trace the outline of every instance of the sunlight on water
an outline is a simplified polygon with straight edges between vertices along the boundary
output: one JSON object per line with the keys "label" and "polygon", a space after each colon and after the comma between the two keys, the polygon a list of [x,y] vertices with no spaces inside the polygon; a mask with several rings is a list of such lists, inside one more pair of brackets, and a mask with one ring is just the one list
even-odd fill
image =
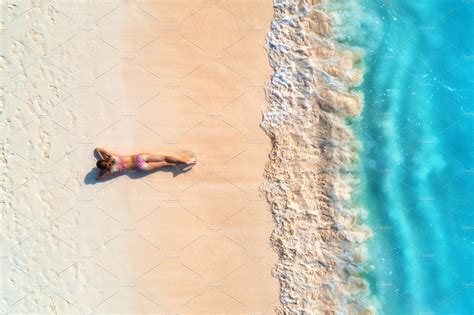
{"label": "sunlight on water", "polygon": [[364,13],[361,19],[355,19],[360,34],[350,40],[365,50],[365,74],[363,87],[365,105],[358,129],[363,146],[361,154],[361,202],[369,214],[369,223],[374,233],[370,246],[370,261],[373,267],[367,276],[372,291],[378,300],[381,313],[388,314],[438,313],[465,314],[474,312],[474,101],[474,3],[469,1],[437,0],[399,1],[363,0],[361,8]]}

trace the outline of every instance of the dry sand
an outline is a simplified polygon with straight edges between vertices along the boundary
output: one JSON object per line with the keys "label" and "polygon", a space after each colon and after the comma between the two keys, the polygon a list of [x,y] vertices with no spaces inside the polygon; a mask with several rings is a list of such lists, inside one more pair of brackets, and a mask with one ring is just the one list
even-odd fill
{"label": "dry sand", "polygon": [[[1,115],[1,246],[0,259],[1,267],[0,312],[51,313],[263,313],[272,312],[278,303],[278,281],[270,275],[277,258],[268,241],[274,224],[267,204],[258,191],[270,146],[269,139],[259,127],[262,111],[266,106],[263,88],[271,73],[264,44],[273,12],[271,1],[111,1],[100,2],[70,1],[15,1],[2,4]],[[182,173],[168,170],[141,177],[133,173],[99,183],[95,182],[93,150],[97,145],[123,154],[145,151],[194,154],[199,162],[190,172]]]}

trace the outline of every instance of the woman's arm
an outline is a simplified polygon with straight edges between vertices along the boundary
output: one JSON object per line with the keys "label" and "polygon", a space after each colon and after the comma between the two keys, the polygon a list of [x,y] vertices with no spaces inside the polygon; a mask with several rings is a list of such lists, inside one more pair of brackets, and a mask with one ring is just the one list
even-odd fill
{"label": "woman's arm", "polygon": [[96,148],[96,151],[99,155],[101,159],[106,159],[111,157],[113,155],[104,149],[100,148]]}
{"label": "woman's arm", "polygon": [[100,172],[96,175],[96,179],[98,180],[103,179],[111,175],[111,172],[108,170],[100,170]]}

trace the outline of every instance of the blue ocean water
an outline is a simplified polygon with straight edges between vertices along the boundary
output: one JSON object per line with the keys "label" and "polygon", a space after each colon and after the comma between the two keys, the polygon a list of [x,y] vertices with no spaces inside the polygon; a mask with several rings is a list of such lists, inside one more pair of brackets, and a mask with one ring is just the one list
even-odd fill
{"label": "blue ocean water", "polygon": [[474,314],[474,0],[358,0],[362,15],[356,19],[358,33],[355,44],[365,50],[364,64],[365,70],[364,82],[361,88],[364,94],[364,109],[357,128],[362,145],[360,168],[361,181],[360,202],[368,210],[368,222],[374,234],[369,244],[369,263],[372,267],[367,276],[371,291],[378,301],[380,314]]}

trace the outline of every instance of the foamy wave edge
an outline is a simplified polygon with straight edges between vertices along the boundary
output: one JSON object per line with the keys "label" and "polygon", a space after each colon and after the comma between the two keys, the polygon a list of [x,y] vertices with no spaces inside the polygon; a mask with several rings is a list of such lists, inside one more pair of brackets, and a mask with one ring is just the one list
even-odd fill
{"label": "foamy wave edge", "polygon": [[368,314],[376,312],[370,301],[368,285],[359,275],[363,271],[366,254],[366,242],[371,236],[371,230],[364,224],[366,212],[352,203],[353,188],[358,183],[354,173],[358,150],[358,144],[351,129],[347,124],[347,120],[358,116],[361,112],[362,96],[353,89],[361,82],[363,70],[358,66],[361,56],[358,50],[344,47],[337,42],[336,25],[337,13],[329,8],[328,1],[308,0],[279,1],[274,0],[274,14],[266,45],[273,71],[272,77],[266,88],[266,94],[269,105],[264,114],[261,125],[273,142],[270,160],[266,166],[263,190],[271,207],[276,226],[271,237],[271,242],[280,257],[273,274],[280,280],[281,304],[277,311],[284,314],[307,313]]}

